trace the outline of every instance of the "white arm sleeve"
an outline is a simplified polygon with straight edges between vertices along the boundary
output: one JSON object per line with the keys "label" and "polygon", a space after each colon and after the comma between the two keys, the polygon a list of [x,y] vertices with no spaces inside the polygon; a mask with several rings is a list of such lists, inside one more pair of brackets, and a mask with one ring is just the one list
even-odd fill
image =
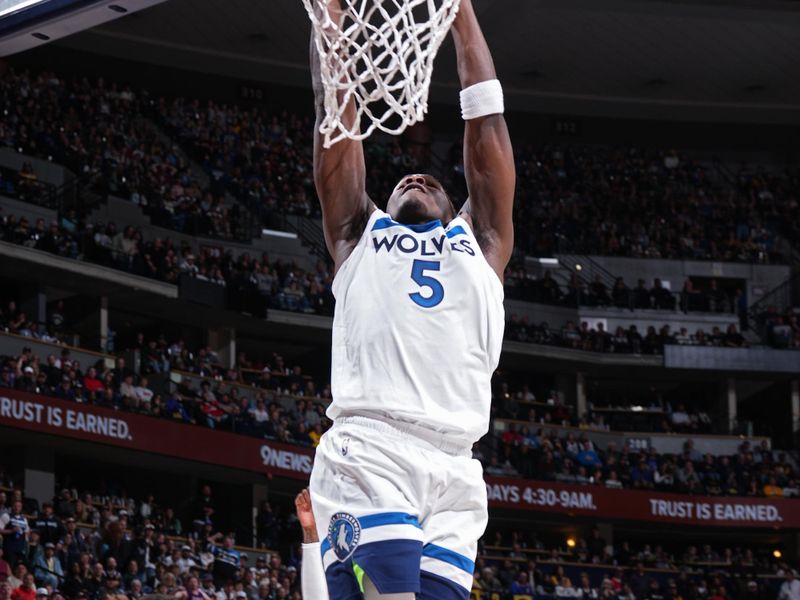
{"label": "white arm sleeve", "polygon": [[304,599],[319,600],[329,600],[326,578],[323,569],[323,565],[320,550],[321,543],[316,543],[302,544],[302,567],[301,576],[302,594]]}

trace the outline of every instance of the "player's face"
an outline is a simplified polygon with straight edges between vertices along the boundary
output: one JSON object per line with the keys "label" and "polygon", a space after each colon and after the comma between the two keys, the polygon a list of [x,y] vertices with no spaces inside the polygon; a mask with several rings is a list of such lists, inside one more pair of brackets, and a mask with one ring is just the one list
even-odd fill
{"label": "player's face", "polygon": [[422,174],[414,174],[403,177],[395,188],[387,204],[387,211],[393,219],[404,224],[418,224],[438,219],[445,223],[449,222],[454,216],[452,204],[440,183],[433,176]]}

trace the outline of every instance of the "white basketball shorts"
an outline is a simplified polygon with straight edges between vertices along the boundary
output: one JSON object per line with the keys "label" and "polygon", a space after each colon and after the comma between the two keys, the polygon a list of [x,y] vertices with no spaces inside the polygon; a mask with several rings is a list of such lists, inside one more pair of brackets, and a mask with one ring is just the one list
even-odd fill
{"label": "white basketball shorts", "polygon": [[331,600],[354,600],[362,598],[364,573],[382,594],[414,592],[419,600],[467,600],[472,585],[477,543],[487,524],[487,499],[481,464],[471,458],[471,448],[450,446],[437,433],[414,426],[362,417],[339,417],[318,445],[310,485],[312,502],[320,538],[322,557]]}

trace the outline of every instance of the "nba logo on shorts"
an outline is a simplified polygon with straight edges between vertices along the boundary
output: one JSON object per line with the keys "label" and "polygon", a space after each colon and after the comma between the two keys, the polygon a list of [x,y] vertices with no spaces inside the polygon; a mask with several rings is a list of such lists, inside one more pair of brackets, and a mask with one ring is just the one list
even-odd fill
{"label": "nba logo on shorts", "polygon": [[339,561],[343,562],[351,556],[357,547],[360,538],[361,528],[360,524],[357,518],[347,513],[341,512],[332,516],[328,531],[328,539],[335,554]]}

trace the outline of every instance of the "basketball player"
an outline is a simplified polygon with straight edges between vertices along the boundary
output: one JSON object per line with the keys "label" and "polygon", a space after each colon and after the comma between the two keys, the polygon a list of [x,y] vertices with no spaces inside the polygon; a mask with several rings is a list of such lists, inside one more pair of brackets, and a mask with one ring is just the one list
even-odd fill
{"label": "basketball player", "polygon": [[[318,445],[310,486],[330,599],[465,600],[471,588],[477,544],[487,524],[487,501],[480,463],[471,458],[471,445],[489,430],[490,378],[498,363],[504,328],[502,275],[513,248],[512,208],[515,183],[513,153],[503,113],[503,97],[490,53],[470,0],[463,0],[453,28],[461,87],[461,111],[465,120],[464,161],[469,199],[458,214],[441,184],[429,174],[411,174],[399,180],[384,210],[378,209],[365,191],[366,173],[362,143],[346,139],[325,150],[318,132],[314,150],[314,176],[322,207],[326,243],[335,263],[334,293],[336,300],[332,339],[332,403],[326,414],[335,422]],[[312,41],[312,64],[317,102],[317,133],[323,112],[318,54]],[[333,19],[339,16],[339,0],[331,0],[328,9]],[[344,114],[351,125],[357,114],[351,101]]]}

